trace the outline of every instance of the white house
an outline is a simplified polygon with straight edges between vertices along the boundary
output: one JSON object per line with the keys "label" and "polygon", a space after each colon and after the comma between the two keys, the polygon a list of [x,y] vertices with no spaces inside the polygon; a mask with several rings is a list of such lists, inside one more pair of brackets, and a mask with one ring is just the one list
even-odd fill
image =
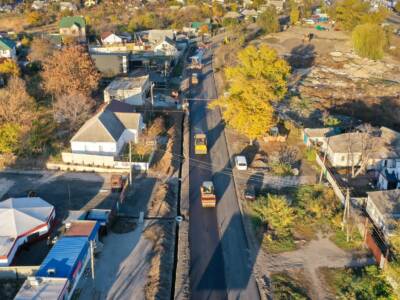
{"label": "white house", "polygon": [[396,162],[396,160],[400,159],[400,134],[397,132],[385,127],[381,127],[378,131],[373,132],[368,135],[362,132],[353,132],[340,134],[327,138],[327,156],[330,162],[333,167],[342,167],[359,166],[368,147],[365,145],[369,144],[372,149],[368,149],[369,155],[369,159],[367,164],[367,168],[379,171]]}
{"label": "white house", "polygon": [[395,164],[396,165],[392,167],[388,167],[381,170],[378,175],[377,186],[380,190],[389,190],[393,189],[400,188],[400,162],[398,159]]}
{"label": "white house", "polygon": [[154,47],[154,52],[157,54],[171,56],[177,56],[179,52],[175,46],[173,41],[167,38]]}
{"label": "white house", "polygon": [[103,32],[105,33],[101,34],[101,41],[103,45],[107,45],[120,44],[124,43],[129,42],[133,39],[132,38],[129,34],[118,34],[111,32]]}
{"label": "white house", "polygon": [[140,134],[144,127],[142,116],[140,113],[128,112],[117,112],[106,108],[87,121],[77,132],[70,141],[72,153],[82,154],[105,155],[119,155],[123,147],[123,146],[131,141],[137,143]]}
{"label": "white house", "polygon": [[7,58],[16,59],[16,46],[15,42],[5,37],[0,37],[0,58]]}
{"label": "white house", "polygon": [[113,100],[121,101],[133,105],[144,105],[150,91],[151,85],[149,75],[145,74],[146,75],[139,75],[131,77],[122,77],[114,79],[107,87],[104,91],[104,101],[107,103]]}
{"label": "white house", "polygon": [[32,242],[49,232],[53,221],[55,217],[55,211],[54,207],[39,197],[33,197],[29,198],[10,198],[4,201],[0,202],[0,266],[6,266],[10,265],[19,247],[26,243]]}
{"label": "white house", "polygon": [[393,229],[393,222],[400,219],[400,192],[399,188],[394,190],[368,192],[366,207],[366,211],[376,226],[381,229],[384,234],[386,238],[390,236]]}

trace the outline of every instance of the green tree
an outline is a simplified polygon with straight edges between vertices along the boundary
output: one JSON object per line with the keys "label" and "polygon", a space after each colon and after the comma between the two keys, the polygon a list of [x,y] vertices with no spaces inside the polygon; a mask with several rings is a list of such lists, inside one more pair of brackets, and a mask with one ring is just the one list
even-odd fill
{"label": "green tree", "polygon": [[363,19],[368,12],[370,8],[370,4],[361,0],[342,0],[336,4],[334,11],[334,16],[339,25],[345,30],[350,31],[358,25],[362,23]]}
{"label": "green tree", "polygon": [[261,211],[264,215],[268,222],[269,227],[270,227],[275,231],[278,236],[283,237],[288,236],[293,225],[295,220],[295,216],[294,211],[288,204],[286,198],[282,196],[268,194],[267,199],[267,203],[266,207]]}
{"label": "green tree", "polygon": [[266,10],[258,17],[257,22],[258,24],[262,29],[265,33],[274,33],[279,31],[280,30],[280,26],[278,18],[278,15],[275,6],[271,5],[266,8]]}
{"label": "green tree", "polygon": [[0,153],[3,154],[7,154],[16,153],[19,147],[21,136],[22,131],[20,126],[18,124],[12,123],[5,123],[0,126]]}
{"label": "green tree", "polygon": [[382,58],[384,53],[384,49],[387,44],[387,39],[384,31],[380,25],[374,24],[367,23],[367,24],[358,25],[352,33],[352,41],[355,52],[362,57],[376,60]]}
{"label": "green tree", "polygon": [[272,104],[282,99],[287,90],[287,79],[290,72],[290,68],[286,62],[278,57],[277,52],[263,44],[260,48],[249,46],[238,53],[238,64],[233,67],[229,67],[225,69],[226,77],[229,83],[229,94],[221,97],[210,104],[210,108],[214,108],[218,106],[223,108],[223,117],[227,124],[249,138],[251,143],[254,139],[263,135],[268,129],[274,125],[274,111]]}

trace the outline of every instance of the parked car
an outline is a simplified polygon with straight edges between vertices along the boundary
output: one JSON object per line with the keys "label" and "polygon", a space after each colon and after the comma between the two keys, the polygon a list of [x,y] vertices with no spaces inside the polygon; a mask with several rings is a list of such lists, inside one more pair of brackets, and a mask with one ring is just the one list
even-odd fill
{"label": "parked car", "polygon": [[238,170],[247,170],[247,164],[246,157],[244,156],[239,156],[239,155],[235,157],[235,165]]}
{"label": "parked car", "polygon": [[244,198],[247,200],[255,200],[256,196],[255,188],[253,184],[248,184],[244,192]]}

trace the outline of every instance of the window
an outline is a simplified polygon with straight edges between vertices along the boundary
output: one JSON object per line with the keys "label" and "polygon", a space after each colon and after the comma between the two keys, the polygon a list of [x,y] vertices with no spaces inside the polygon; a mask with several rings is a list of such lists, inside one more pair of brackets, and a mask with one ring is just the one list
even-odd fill
{"label": "window", "polygon": [[341,161],[345,161],[345,155],[342,155],[341,157]]}

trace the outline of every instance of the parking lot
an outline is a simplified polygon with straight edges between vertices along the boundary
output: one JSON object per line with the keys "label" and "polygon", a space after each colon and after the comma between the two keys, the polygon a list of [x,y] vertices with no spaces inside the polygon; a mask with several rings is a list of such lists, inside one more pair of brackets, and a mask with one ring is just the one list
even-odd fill
{"label": "parking lot", "polygon": [[68,210],[75,210],[95,208],[110,208],[114,199],[119,195],[111,193],[110,182],[111,174],[85,173],[44,172],[35,174],[12,174],[0,173],[0,200],[4,200],[10,197],[26,197],[29,191],[34,191],[40,197],[56,207],[56,218],[60,220],[64,219],[67,215]]}
{"label": "parking lot", "polygon": [[[4,200],[10,197],[26,197],[29,191],[34,191],[40,197],[56,207],[56,228],[68,215],[68,210],[76,210],[96,208],[111,208],[118,195],[111,192],[110,183],[111,174],[85,173],[43,172],[39,172],[34,174],[14,174],[0,173],[0,201]],[[21,248],[14,260],[13,264],[18,265],[39,265],[49,250],[46,239]]]}

